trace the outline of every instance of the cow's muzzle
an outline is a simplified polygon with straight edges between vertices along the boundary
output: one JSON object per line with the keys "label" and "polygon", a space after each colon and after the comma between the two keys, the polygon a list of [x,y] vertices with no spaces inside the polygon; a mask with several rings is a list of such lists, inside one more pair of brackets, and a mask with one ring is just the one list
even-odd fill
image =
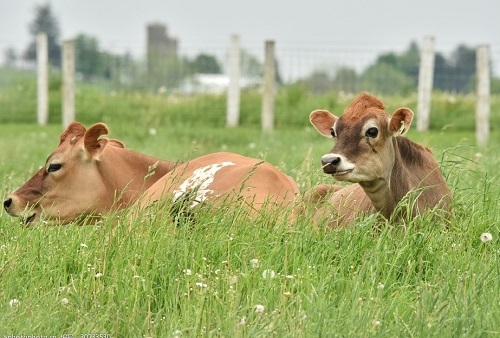
{"label": "cow's muzzle", "polygon": [[346,164],[341,155],[333,154],[329,153],[321,157],[321,163],[323,171],[327,174],[330,174],[335,176],[339,176],[347,174],[353,171],[353,168]]}
{"label": "cow's muzzle", "polygon": [[21,217],[21,223],[25,225],[32,222],[36,217],[36,213],[31,209],[31,214],[26,212],[25,208],[21,209],[19,200],[14,197],[16,196],[9,196],[4,200],[3,205],[5,210],[10,216],[15,217]]}

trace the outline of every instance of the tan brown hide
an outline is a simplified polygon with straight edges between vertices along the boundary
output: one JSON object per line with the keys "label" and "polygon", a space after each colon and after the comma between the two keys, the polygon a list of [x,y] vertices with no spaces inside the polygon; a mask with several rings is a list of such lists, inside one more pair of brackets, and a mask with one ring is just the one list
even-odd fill
{"label": "tan brown hide", "polygon": [[177,167],[159,180],[146,191],[140,202],[142,209],[155,202],[168,200],[185,203],[187,208],[194,208],[199,204],[209,202],[213,205],[243,206],[250,215],[256,216],[264,209],[268,211],[278,211],[293,218],[293,209],[296,201],[300,196],[299,188],[293,179],[265,161],[226,152],[220,152],[199,157],[178,165]]}
{"label": "tan brown hide", "polygon": [[436,208],[451,211],[451,193],[446,184],[437,162],[429,149],[401,136],[407,132],[412,122],[413,113],[410,109],[403,107],[396,110],[392,116],[385,112],[383,103],[375,97],[362,92],[352,102],[340,118],[325,110],[315,110],[310,115],[310,121],[321,134],[328,137],[333,137],[335,144],[332,150],[321,158],[322,170],[339,181],[347,181],[355,184],[344,187],[323,185],[313,188],[305,194],[305,199],[316,204],[316,213],[314,217],[317,221],[327,219],[330,226],[335,227],[347,225],[363,214],[378,212],[386,218],[398,218],[406,215],[403,207],[398,214],[393,214],[399,202],[410,193],[410,203],[415,202],[410,210],[412,217],[428,209]]}
{"label": "tan brown hide", "polygon": [[112,210],[118,210],[133,204],[142,193],[174,167],[175,163],[161,160],[126,149],[122,142],[106,138],[108,127],[102,123],[98,123],[87,129],[80,123],[73,121],[61,135],[59,145],[55,151],[50,154],[44,166],[30,179],[18,189],[5,198],[4,207],[9,215],[22,218],[22,223],[36,222],[42,218],[45,222],[68,223],[82,216],[106,214]]}

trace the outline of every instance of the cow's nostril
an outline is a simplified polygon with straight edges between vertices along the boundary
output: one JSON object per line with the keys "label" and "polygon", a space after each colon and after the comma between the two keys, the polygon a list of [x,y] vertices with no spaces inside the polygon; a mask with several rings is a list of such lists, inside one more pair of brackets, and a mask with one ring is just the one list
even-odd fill
{"label": "cow's nostril", "polygon": [[7,209],[5,210],[9,209],[12,204],[12,198],[9,198],[5,200],[3,204],[5,209]]}
{"label": "cow's nostril", "polygon": [[335,157],[331,160],[330,164],[333,166],[338,166],[340,164],[341,160],[341,158],[339,157]]}

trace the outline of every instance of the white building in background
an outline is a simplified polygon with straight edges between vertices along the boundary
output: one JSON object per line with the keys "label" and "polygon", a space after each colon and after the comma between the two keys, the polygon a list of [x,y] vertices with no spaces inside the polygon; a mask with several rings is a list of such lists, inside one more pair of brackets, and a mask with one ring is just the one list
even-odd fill
{"label": "white building in background", "polygon": [[[180,94],[222,94],[227,91],[229,84],[229,76],[225,74],[194,74],[194,75],[184,80],[179,89]],[[240,80],[240,88],[250,88],[260,86],[262,82],[262,78],[254,78],[242,77]]]}

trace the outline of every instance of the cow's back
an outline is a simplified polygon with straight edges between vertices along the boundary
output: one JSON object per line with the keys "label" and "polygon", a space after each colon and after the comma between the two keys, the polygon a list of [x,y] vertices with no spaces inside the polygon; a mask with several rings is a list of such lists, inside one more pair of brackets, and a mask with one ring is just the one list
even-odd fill
{"label": "cow's back", "polygon": [[193,207],[206,201],[228,204],[243,205],[254,215],[258,213],[264,208],[276,211],[284,206],[293,205],[300,192],[296,183],[288,176],[267,162],[257,159],[247,157],[236,154],[223,152],[206,155],[178,165],[175,169],[170,172],[148,189],[141,200],[141,207],[145,207],[154,202],[163,200],[184,201]]}

